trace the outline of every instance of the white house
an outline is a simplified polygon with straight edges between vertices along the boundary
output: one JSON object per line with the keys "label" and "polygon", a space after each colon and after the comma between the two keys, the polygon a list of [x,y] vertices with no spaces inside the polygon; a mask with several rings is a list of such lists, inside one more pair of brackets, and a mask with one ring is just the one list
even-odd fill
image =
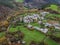
{"label": "white house", "polygon": [[59,26],[55,26],[55,29],[60,29],[60,27]]}
{"label": "white house", "polygon": [[42,22],[43,21],[38,21],[38,24],[41,24]]}
{"label": "white house", "polygon": [[60,29],[60,24],[54,24],[54,26],[56,29]]}
{"label": "white house", "polygon": [[45,23],[45,26],[47,26],[51,27],[53,25],[49,23]]}
{"label": "white house", "polygon": [[23,19],[24,23],[30,23],[30,21],[29,16],[25,16]]}
{"label": "white house", "polygon": [[24,23],[30,23],[30,20],[24,20]]}
{"label": "white house", "polygon": [[44,32],[42,33],[47,33],[48,31],[48,29],[46,28],[40,28],[35,26],[34,28],[39,31]]}
{"label": "white house", "polygon": [[47,15],[45,14],[49,14],[49,12],[42,12],[40,13],[43,17]]}
{"label": "white house", "polygon": [[46,28],[42,29],[44,28],[39,29],[44,33],[47,33],[48,31],[48,29]]}
{"label": "white house", "polygon": [[25,41],[21,41],[23,42],[18,41],[19,45],[20,43],[25,44],[27,42]]}
{"label": "white house", "polygon": [[39,18],[43,20],[44,20],[44,17]]}
{"label": "white house", "polygon": [[28,15],[24,17],[23,21],[26,23],[34,22],[32,21],[35,20],[37,21],[39,17],[40,18],[38,14],[34,14],[32,15]]}
{"label": "white house", "polygon": [[36,21],[41,18],[40,17],[38,14],[33,14],[32,17],[33,15],[33,20],[37,20]]}
{"label": "white house", "polygon": [[28,23],[27,27],[30,28],[33,26],[29,24]]}

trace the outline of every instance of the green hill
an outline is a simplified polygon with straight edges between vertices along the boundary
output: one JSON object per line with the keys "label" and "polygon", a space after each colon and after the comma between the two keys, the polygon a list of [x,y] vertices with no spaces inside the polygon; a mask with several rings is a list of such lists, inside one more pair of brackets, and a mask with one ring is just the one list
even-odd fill
{"label": "green hill", "polygon": [[24,0],[16,0],[16,2],[24,2]]}

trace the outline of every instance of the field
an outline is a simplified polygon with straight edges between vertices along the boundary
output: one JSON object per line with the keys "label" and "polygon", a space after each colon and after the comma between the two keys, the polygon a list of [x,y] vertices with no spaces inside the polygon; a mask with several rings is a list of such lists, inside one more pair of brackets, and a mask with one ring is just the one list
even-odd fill
{"label": "field", "polygon": [[[18,22],[18,23],[22,25],[18,25],[14,27],[14,25],[11,25],[9,31],[10,32],[14,32],[19,30],[24,33],[24,39],[23,39],[26,43],[26,45],[29,45],[31,41],[36,41],[38,43],[44,41],[45,44],[52,45],[58,45],[58,43],[57,43],[51,39],[49,38],[47,38],[47,36],[41,32],[40,32],[36,30],[31,30],[33,31],[30,30],[26,27],[24,27],[24,23]],[[46,18],[48,18],[48,20],[50,16],[50,19],[53,19],[56,17],[54,16],[59,17],[60,17],[60,15],[58,16],[57,16],[53,14],[49,14],[49,16],[48,14]],[[39,27],[41,27],[41,25],[40,25],[36,22],[32,23],[31,24],[31,25]],[[5,36],[5,32],[1,33],[0,34],[0,38]],[[60,33],[56,34],[57,37],[59,37],[59,35]],[[47,20],[43,20],[43,22],[47,22]],[[51,32],[47,33],[50,34],[51,34]],[[26,14],[25,13],[25,15],[26,15]]]}
{"label": "field", "polygon": [[[1,20],[0,21],[3,23],[0,23],[1,27],[0,25],[0,45],[16,45],[14,44],[19,45],[17,44],[22,45],[31,45],[31,43],[32,41],[33,44],[32,45],[36,45],[34,44],[37,43],[37,45],[60,45],[60,6],[53,4],[52,4],[47,7],[46,6],[44,7],[43,5],[46,5],[42,3],[44,3],[46,1],[44,0],[45,1],[37,0],[36,2],[33,0],[32,2],[29,0],[31,2],[29,2],[26,0],[14,0],[16,1],[12,0],[14,1],[10,0],[9,1],[7,0],[6,1],[2,0],[0,1],[1,5],[0,3],[1,10],[0,13],[3,13],[1,14],[0,15],[1,15],[0,18]],[[41,3],[37,2],[40,1]],[[35,6],[36,5],[38,6],[37,7]],[[6,17],[6,20],[5,18],[3,17]],[[2,21],[3,18],[5,19],[3,20]],[[36,3],[37,3],[37,4],[33,4]],[[42,43],[44,44],[39,44]],[[42,6],[41,4],[43,4]],[[40,5],[39,7],[38,5]],[[28,2],[25,2],[26,1]],[[1,3],[2,2],[4,3]],[[4,5],[5,4],[7,5]]]}
{"label": "field", "polygon": [[16,0],[16,2],[23,2],[25,0]]}
{"label": "field", "polygon": [[[26,45],[29,45],[31,41],[36,41],[38,43],[44,41],[46,44],[51,45],[57,45],[59,44],[49,38],[46,37],[46,35],[36,30],[33,30],[31,31],[27,28],[22,25],[20,26],[16,26],[15,28],[11,26],[9,31],[12,32],[16,32],[14,31],[21,30],[25,35],[25,36],[23,40],[26,41]],[[30,23],[34,25],[32,26],[40,26],[36,23]]]}
{"label": "field", "polygon": [[52,5],[54,4],[50,5],[50,7],[46,7],[55,11],[56,11],[60,12],[60,8],[56,5]]}
{"label": "field", "polygon": [[28,44],[32,41],[40,42],[43,41],[43,40],[46,36],[43,34],[35,30],[31,31],[26,28],[22,26],[18,26],[15,28],[10,28],[10,32],[15,32],[13,31],[18,30],[18,27],[20,31],[21,30],[25,35],[24,40],[28,43],[25,45],[30,45]]}
{"label": "field", "polygon": [[49,38],[48,37],[43,41],[48,45],[58,45],[58,44]]}

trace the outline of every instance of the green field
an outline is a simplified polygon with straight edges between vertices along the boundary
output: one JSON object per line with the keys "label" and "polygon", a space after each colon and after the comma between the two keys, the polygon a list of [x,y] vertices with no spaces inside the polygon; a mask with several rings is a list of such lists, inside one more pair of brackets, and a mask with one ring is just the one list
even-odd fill
{"label": "green field", "polygon": [[44,41],[47,45],[59,45],[59,44],[47,37]]}
{"label": "green field", "polygon": [[[59,19],[60,19],[60,15],[58,14],[49,14],[44,17],[47,19],[54,20]],[[60,20],[56,20],[58,21]]]}
{"label": "green field", "polygon": [[[38,43],[44,40],[44,43],[50,45],[57,45],[59,44],[49,38],[46,37],[45,34],[44,34],[40,32],[35,30],[31,31],[27,29],[27,28],[22,25],[23,26],[16,26],[15,28],[11,26],[9,31],[12,32],[18,31],[19,30],[24,33],[24,39],[22,40],[26,41],[26,45],[29,45],[31,41],[36,41]],[[2,33],[0,33],[0,37],[2,37],[6,34],[4,32]],[[33,25],[38,26],[35,22]]]}
{"label": "green field", "polygon": [[60,12],[60,9],[57,5],[51,4],[50,7],[46,7],[55,11],[56,11]]}
{"label": "green field", "polygon": [[25,0],[16,0],[16,2],[23,2]]}
{"label": "green field", "polygon": [[[23,40],[26,41],[26,45],[29,45],[31,41],[36,41],[38,43],[39,42],[45,41],[45,43],[47,43],[48,45],[58,45],[59,44],[49,38],[48,39],[46,37],[45,34],[42,33],[36,30],[32,30],[31,32],[28,28],[24,27],[22,24],[21,26],[17,26],[14,28],[11,25],[10,30],[9,30],[10,32],[14,32],[18,30],[21,30],[25,34],[25,36]],[[40,25],[38,23],[31,23],[33,26],[38,26],[39,27]],[[46,39],[45,38],[46,38]],[[44,40],[45,39],[45,40]]]}
{"label": "green field", "polygon": [[13,32],[18,30],[18,27],[25,35],[24,40],[28,43],[25,45],[30,45],[28,44],[32,41],[40,42],[43,41],[43,40],[46,36],[40,32],[39,32],[35,30],[31,31],[26,28],[22,26],[18,26],[15,28],[10,28],[10,32]]}

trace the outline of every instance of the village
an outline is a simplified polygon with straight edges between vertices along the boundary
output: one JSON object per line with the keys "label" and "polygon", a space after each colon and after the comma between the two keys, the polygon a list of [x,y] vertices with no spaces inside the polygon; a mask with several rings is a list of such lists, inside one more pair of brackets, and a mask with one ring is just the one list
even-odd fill
{"label": "village", "polygon": [[[9,26],[7,31],[9,32],[9,30],[15,33],[14,34],[17,34],[14,32],[15,29],[16,31],[19,30],[25,33],[28,33],[28,32],[24,32],[25,31],[27,30],[27,31],[32,31],[32,34],[34,30],[37,31],[47,36],[45,38],[43,38],[43,42],[42,43],[45,45],[44,43],[46,42],[44,42],[45,41],[45,38],[48,38],[48,37],[56,41],[56,42],[60,42],[58,41],[60,37],[60,36],[58,36],[60,32],[60,23],[56,21],[53,20],[53,21],[52,20],[50,21],[47,18],[45,18],[45,16],[50,14],[49,12],[43,11],[40,12],[40,14],[34,14],[34,13],[31,14],[31,13],[24,15],[23,16],[21,15],[14,18],[13,19],[10,26]],[[30,45],[42,45],[42,44],[36,44],[36,42],[33,40]],[[26,41],[24,41],[24,39],[22,39],[22,42],[20,42],[24,45],[26,44],[26,45],[29,45],[29,44],[26,44]],[[24,38],[24,36],[23,33],[20,35],[21,38],[23,36],[23,38]],[[19,40],[18,40],[18,44],[20,44]],[[54,43],[55,45],[58,45]],[[28,39],[28,36],[27,36]],[[16,26],[18,26],[16,27]],[[22,30],[22,29],[24,29]],[[23,30],[25,30],[23,31]],[[52,36],[54,36],[52,37]],[[12,44],[10,43],[10,44]],[[48,45],[50,45],[48,44]],[[26,28],[26,29],[25,28]],[[18,31],[19,32],[19,31]],[[28,35],[28,34],[27,35]],[[8,36],[9,37],[9,36]],[[13,39],[12,40],[13,40]],[[16,40],[16,39],[15,39]],[[20,41],[21,41],[21,40]],[[29,42],[28,42],[29,43]],[[14,44],[14,43],[13,43]],[[52,44],[51,45],[52,45]]]}
{"label": "village", "polygon": [[[56,22],[55,24],[53,20],[51,23],[49,21],[48,23],[45,17],[48,13],[49,15],[49,12],[41,12],[40,16],[39,14],[37,14],[27,15],[23,17],[21,17],[21,16],[16,18],[13,22],[15,25],[16,21],[18,21],[23,22],[25,26],[26,24],[27,28],[31,28],[36,29],[44,33],[47,33],[48,32],[48,28],[46,27],[54,27],[55,29],[59,29],[60,31],[60,23]],[[45,27],[39,28],[41,27],[31,25],[31,23],[35,23],[35,22],[39,24],[39,25],[43,25]],[[46,22],[43,22],[44,19]]]}
{"label": "village", "polygon": [[[29,4],[23,2],[23,0],[15,0],[17,1],[13,0],[5,0],[7,1],[2,0],[0,1],[1,5],[0,3],[0,45],[60,45],[60,6],[55,4],[48,5],[48,4],[44,6],[44,5],[41,7],[39,2],[39,7],[41,8],[35,8],[37,7],[32,8],[33,7],[32,4],[31,6],[29,2]],[[30,6],[25,7],[27,6],[25,6],[26,4]],[[27,7],[32,6],[31,8],[30,8]],[[39,0],[36,1],[38,2]],[[44,2],[43,0],[42,2]],[[2,1],[2,4],[1,2]],[[20,1],[22,2],[19,2]]]}

